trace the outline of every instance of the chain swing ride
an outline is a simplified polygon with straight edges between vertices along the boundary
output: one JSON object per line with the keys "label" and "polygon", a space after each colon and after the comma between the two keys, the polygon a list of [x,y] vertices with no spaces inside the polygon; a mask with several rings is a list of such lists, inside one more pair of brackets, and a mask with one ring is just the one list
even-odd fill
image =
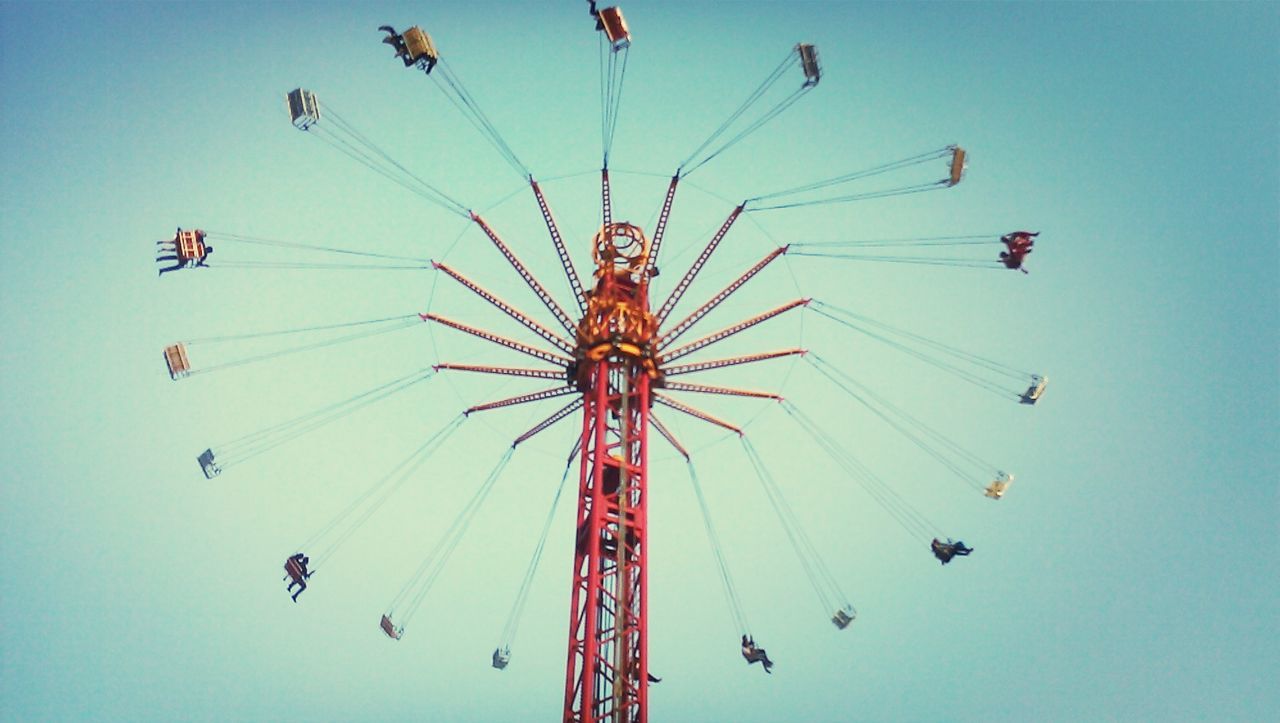
{"label": "chain swing ride", "polygon": [[[159,245],[160,274],[195,268],[274,268],[436,271],[492,306],[540,340],[532,345],[429,311],[323,325],[185,340],[164,348],[164,361],[173,380],[434,324],[536,360],[534,367],[438,362],[355,395],[206,449],[197,460],[210,480],[238,464],[446,372],[545,380],[548,388],[470,406],[441,427],[300,545],[283,565],[295,603],[312,576],[388,502],[473,414],[555,399],[569,400],[514,440],[380,617],[381,631],[399,641],[520,444],[576,414],[582,423],[491,661],[494,669],[506,669],[528,594],[575,460],[578,472],[563,721],[646,721],[650,683],[647,643],[649,445],[655,431],[684,461],[746,662],[770,672],[774,664],[752,634],[691,455],[662,417],[673,411],[735,434],[826,616],[842,631],[857,614],[743,428],[688,403],[684,394],[775,400],[803,434],[944,565],[973,549],[946,536],[893,486],[860,461],[841,439],[777,393],[683,381],[686,375],[794,357],[985,497],[1000,500],[1015,477],[957,444],[815,352],[796,347],[714,358],[685,358],[794,310],[807,310],[832,328],[859,334],[1005,399],[1033,406],[1044,394],[1047,379],[815,298],[799,298],[677,345],[710,313],[780,257],[1021,270],[1038,234],[1019,230],[998,237],[1005,248],[996,259],[933,256],[939,249],[990,246],[993,234],[800,243],[777,247],[683,318],[671,314],[743,214],[852,202],[952,188],[964,178],[967,152],[955,145],[818,181],[750,197],[735,205],[664,300],[653,309],[649,293],[680,182],[763,127],[820,84],[823,73],[815,46],[799,43],[729,117],[676,166],[651,232],[613,217],[609,167],[632,36],[620,8],[588,6],[600,38],[601,116],[600,224],[591,241],[592,277],[580,278],[542,189],[440,53],[430,35],[416,25],[399,34],[390,24],[378,29],[405,67],[423,71],[532,191],[573,301],[563,307],[483,216],[381,150],[306,88],[290,91],[286,100],[292,124],[427,202],[474,224],[543,305],[545,324],[440,261],[273,240],[226,232],[181,229]],[[247,341],[280,343],[275,349],[194,367],[190,350]],[[286,251],[284,261],[236,258],[245,246]],[[230,249],[210,264],[213,242]],[[315,254],[316,262],[296,261],[300,253]],[[881,188],[867,183],[897,178]]]}

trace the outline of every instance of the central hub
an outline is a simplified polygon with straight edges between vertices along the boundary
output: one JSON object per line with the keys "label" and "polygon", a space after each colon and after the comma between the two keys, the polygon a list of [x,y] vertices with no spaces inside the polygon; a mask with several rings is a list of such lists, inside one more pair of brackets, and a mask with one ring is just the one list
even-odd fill
{"label": "central hub", "polygon": [[587,294],[587,311],[577,330],[577,361],[598,361],[609,358],[639,362],[651,376],[656,374],[653,359],[652,343],[656,334],[656,321],[649,309],[647,267],[650,243],[640,228],[626,222],[607,224],[593,238],[594,286]]}

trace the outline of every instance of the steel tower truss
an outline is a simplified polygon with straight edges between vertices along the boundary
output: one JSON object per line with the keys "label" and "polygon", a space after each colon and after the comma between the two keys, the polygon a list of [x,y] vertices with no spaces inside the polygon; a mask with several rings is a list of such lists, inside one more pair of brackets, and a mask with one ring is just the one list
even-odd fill
{"label": "steel tower truss", "polygon": [[585,289],[571,263],[548,205],[536,181],[529,181],[583,318],[576,326],[488,223],[476,213],[470,217],[572,337],[564,337],[440,262],[433,267],[499,309],[567,357],[431,313],[419,314],[423,321],[441,324],[550,364],[549,369],[442,363],[434,369],[560,380],[563,386],[472,406],[466,415],[569,395],[576,398],[514,440],[513,447],[582,409],[580,471],[563,718],[566,723],[644,723],[647,719],[647,502],[649,425],[687,457],[687,452],[651,412],[655,402],[741,435],[740,428],[663,394],[659,390],[781,399],[773,393],[669,381],[666,377],[805,353],[794,349],[675,365],[671,362],[807,303],[807,299],[796,300],[671,350],[671,343],[787,249],[777,249],[662,335],[658,330],[743,209],[737,206],[656,314],[649,309],[649,280],[656,275],[656,256],[678,179],[673,177],[652,245],[638,226],[612,222],[608,170],[602,172],[602,224],[593,241],[594,286]]}

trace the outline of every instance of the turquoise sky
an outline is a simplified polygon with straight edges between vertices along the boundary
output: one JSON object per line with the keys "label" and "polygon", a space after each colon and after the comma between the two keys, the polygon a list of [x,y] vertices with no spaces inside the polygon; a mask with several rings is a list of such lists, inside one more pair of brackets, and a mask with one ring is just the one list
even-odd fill
{"label": "turquoise sky", "polygon": [[[736,225],[680,309],[691,309],[779,244],[989,233],[991,243],[964,252],[994,260],[998,234],[1023,228],[1042,232],[1024,275],[1006,271],[784,257],[698,328],[708,332],[802,295],[1052,378],[1036,408],[1009,402],[808,312],[794,312],[720,347],[724,355],[802,345],[1017,480],[1004,501],[985,499],[802,361],[778,361],[698,380],[778,391],[824,426],[930,521],[977,552],[946,567],[828,459],[775,403],[684,397],[745,429],[860,617],[844,632],[828,623],[735,437],[667,413],[693,457],[752,631],[778,663],[771,677],[744,662],[683,463],[658,439],[651,458],[650,639],[652,721],[1039,720],[1265,720],[1280,708],[1277,562],[1280,386],[1280,10],[1272,3],[632,3],[623,6],[634,35],[613,155],[615,216],[650,229],[672,170],[801,41],[817,45],[826,72],[819,86],[766,128],[691,175],[677,200],[663,255],[659,302],[738,200],[960,143],[970,152],[969,176],[956,188],[898,198],[750,214]],[[572,420],[520,447],[399,643],[382,636],[376,621],[516,436],[558,407],[555,403],[474,415],[317,573],[296,606],[280,583],[282,560],[467,405],[543,388],[541,383],[441,375],[206,480],[193,459],[201,451],[443,361],[520,365],[524,361],[427,325],[170,382],[159,351],[171,342],[435,311],[527,339],[447,279],[429,271],[349,271],[231,268],[233,262],[329,260],[221,242],[208,268],[156,277],[151,252],[176,226],[444,261],[551,324],[479,231],[289,125],[283,94],[301,85],[407,168],[487,217],[558,297],[568,294],[530,193],[429,78],[396,62],[376,27],[419,24],[547,194],[581,271],[598,221],[599,115],[598,42],[583,3],[0,3],[0,463],[0,720],[555,720],[563,693],[572,530],[570,500],[562,500],[506,671],[488,666],[572,444]],[[254,354],[265,347],[193,346],[194,367]]]}

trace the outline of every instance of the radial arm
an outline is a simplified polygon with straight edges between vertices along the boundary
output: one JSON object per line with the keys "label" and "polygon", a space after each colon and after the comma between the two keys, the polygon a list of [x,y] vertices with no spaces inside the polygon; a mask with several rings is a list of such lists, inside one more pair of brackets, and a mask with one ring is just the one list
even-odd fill
{"label": "radial arm", "polygon": [[419,317],[424,321],[433,321],[494,343],[554,364],[567,366],[572,360],[498,335],[493,333],[454,321],[433,313],[420,313]]}
{"label": "radial arm", "polygon": [[514,447],[520,444],[555,424],[561,420],[579,410],[584,404],[584,399],[579,397],[548,417],[514,440],[511,447]]}
{"label": "radial arm", "polygon": [[448,370],[463,371],[512,376],[527,377],[554,380],[567,380],[567,373],[565,369],[554,369],[556,370],[476,365],[443,363],[432,366],[434,371]]}
{"label": "radial arm", "polygon": [[556,222],[537,182],[530,176],[530,183],[555,248],[564,270],[580,314],[585,314],[585,300],[582,284],[558,229]]}
{"label": "radial arm", "polygon": [[664,363],[673,361],[740,332],[750,328],[791,309],[809,304],[809,299],[798,299],[759,315],[725,328],[679,348],[661,357]]}
{"label": "radial arm", "polygon": [[542,391],[518,396],[474,406],[467,409],[464,414],[469,416],[472,412],[484,411],[533,402],[577,392],[576,387],[555,387]]}
{"label": "radial arm", "polygon": [[711,311],[767,266],[775,259],[786,253],[788,246],[783,246],[769,253],[758,263],[675,326],[660,337],[657,348],[661,349],[668,345],[703,318]]}
{"label": "radial arm", "polygon": [[672,292],[656,315],[659,326],[675,306],[733,224],[744,209],[744,204],[740,204],[734,209]]}
{"label": "radial arm", "polygon": [[514,254],[510,249],[484,220],[478,214],[472,213],[471,218],[480,227],[521,277],[563,326],[566,331],[571,335],[575,333],[575,326],[568,316],[541,284]]}
{"label": "radial arm", "polygon": [[740,428],[695,408],[680,402],[660,393],[655,392],[651,395],[655,401],[676,410],[736,433],[740,436],[744,433]]}
{"label": "radial arm", "polygon": [[678,382],[667,382],[664,387],[667,391],[681,391],[744,397],[772,399],[779,401],[784,400],[781,396],[775,393],[699,384]]}
{"label": "radial arm", "polygon": [[661,245],[673,203],[678,183],[680,179],[679,172],[672,177],[661,211],[659,215],[651,241],[650,250],[646,263],[644,278],[651,278],[654,274]]}
{"label": "radial arm", "polygon": [[649,416],[649,421],[652,426],[683,456],[686,461],[690,460],[690,455],[684,446],[679,443],[667,427],[651,412]]}
{"label": "radial arm", "polygon": [[797,348],[745,355],[716,360],[711,360],[667,367],[663,371],[666,377],[703,371],[748,363],[773,359],[791,355],[804,355],[808,350]]}
{"label": "radial arm", "polygon": [[444,264],[434,261],[433,266],[457,281],[461,284],[541,337],[567,353],[573,354],[574,348],[571,344],[498,297]]}

